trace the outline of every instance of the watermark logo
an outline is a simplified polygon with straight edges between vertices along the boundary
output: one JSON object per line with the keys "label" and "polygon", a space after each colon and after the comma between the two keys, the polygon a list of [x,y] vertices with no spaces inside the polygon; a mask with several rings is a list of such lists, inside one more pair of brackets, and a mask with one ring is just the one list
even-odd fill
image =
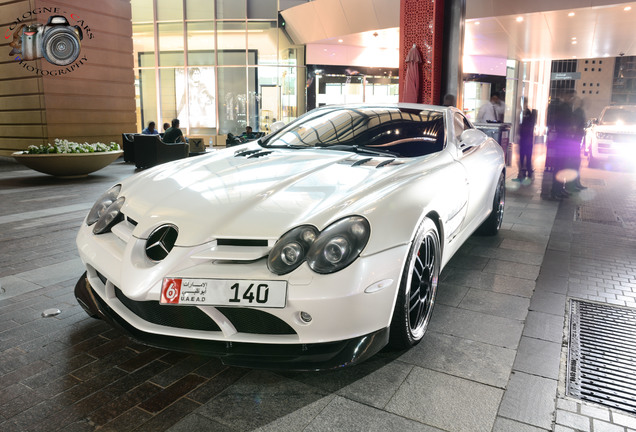
{"label": "watermark logo", "polygon": [[[13,38],[9,44],[12,48],[8,56],[16,56],[15,60],[26,69],[40,75],[61,75],[72,72],[88,61],[86,56],[81,56],[81,40],[86,39],[93,39],[94,35],[90,28],[85,21],[75,14],[70,14],[71,23],[65,16],[66,12],[61,11],[56,7],[41,7],[26,12],[14,20],[5,31],[5,39]],[[63,67],[51,70],[40,69],[27,63],[26,62],[42,58],[53,65]],[[23,22],[39,15],[49,13],[47,24],[27,24]]]}

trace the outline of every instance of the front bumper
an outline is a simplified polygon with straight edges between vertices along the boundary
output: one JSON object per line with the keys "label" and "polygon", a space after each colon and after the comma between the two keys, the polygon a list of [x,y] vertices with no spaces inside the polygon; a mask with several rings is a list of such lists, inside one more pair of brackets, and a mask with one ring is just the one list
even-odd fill
{"label": "front bumper", "polygon": [[244,367],[286,370],[319,370],[339,368],[363,361],[377,353],[389,342],[389,327],[359,337],[333,342],[302,344],[281,344],[233,342],[197,339],[151,333],[135,328],[108,306],[92,288],[85,273],[78,281],[75,287],[75,295],[78,301],[90,316],[103,319],[122,329],[134,339],[142,343],[159,348],[219,357],[224,364]]}

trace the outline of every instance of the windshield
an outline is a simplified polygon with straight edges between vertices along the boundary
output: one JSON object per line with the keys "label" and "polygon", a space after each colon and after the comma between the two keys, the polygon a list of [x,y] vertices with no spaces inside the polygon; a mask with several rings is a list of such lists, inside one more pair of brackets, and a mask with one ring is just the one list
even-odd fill
{"label": "windshield", "polygon": [[634,107],[625,107],[609,108],[605,110],[601,118],[600,124],[605,125],[636,125],[636,106]]}
{"label": "windshield", "polygon": [[385,152],[391,155],[401,157],[416,157],[440,151],[444,146],[444,127],[443,112],[434,110],[416,110],[393,107],[328,107],[311,111],[265,142],[266,147],[311,148],[330,148],[334,150],[357,151],[364,149],[380,153]]}

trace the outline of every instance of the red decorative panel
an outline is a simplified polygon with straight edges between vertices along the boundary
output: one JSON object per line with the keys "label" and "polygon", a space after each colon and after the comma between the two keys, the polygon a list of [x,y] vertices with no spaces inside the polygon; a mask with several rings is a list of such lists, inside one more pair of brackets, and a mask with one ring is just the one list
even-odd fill
{"label": "red decorative panel", "polygon": [[399,70],[400,86],[400,101],[403,101],[406,67],[405,59],[410,49],[416,44],[423,61],[420,67],[419,102],[429,104],[438,104],[440,99],[441,74],[442,62],[442,45],[444,29],[443,15],[444,11],[444,0],[400,0],[400,66]]}

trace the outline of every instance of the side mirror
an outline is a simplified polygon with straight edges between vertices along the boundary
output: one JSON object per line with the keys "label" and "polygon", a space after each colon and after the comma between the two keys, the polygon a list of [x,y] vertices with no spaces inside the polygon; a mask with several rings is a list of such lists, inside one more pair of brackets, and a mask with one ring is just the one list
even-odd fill
{"label": "side mirror", "polygon": [[481,144],[487,139],[487,135],[483,132],[477,129],[467,129],[461,134],[459,146],[462,151],[467,149],[473,147],[479,146]]}
{"label": "side mirror", "polygon": [[285,126],[285,123],[282,121],[277,121],[272,124],[270,128],[270,133],[272,133],[276,132],[281,129]]}

